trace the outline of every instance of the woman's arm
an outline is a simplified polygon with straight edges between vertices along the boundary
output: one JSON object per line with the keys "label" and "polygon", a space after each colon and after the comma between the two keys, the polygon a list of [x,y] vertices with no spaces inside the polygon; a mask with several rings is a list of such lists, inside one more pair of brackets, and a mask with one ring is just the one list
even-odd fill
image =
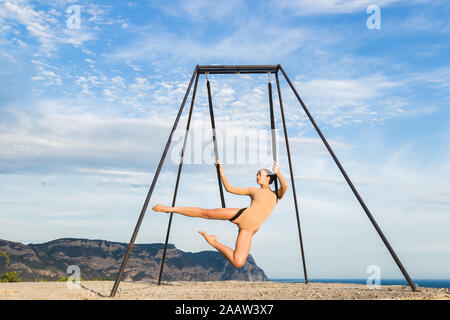
{"label": "woman's arm", "polygon": [[216,162],[216,166],[219,166],[220,177],[221,177],[224,186],[226,190],[227,191],[234,194],[241,195],[251,195],[254,191],[254,187],[243,188],[235,187],[231,186],[231,185],[225,174],[223,167],[220,161],[218,159]]}
{"label": "woman's arm", "polygon": [[278,198],[281,199],[286,192],[288,185],[286,180],[282,174],[281,173],[275,161],[274,160],[273,170],[280,182],[280,187],[278,190]]}

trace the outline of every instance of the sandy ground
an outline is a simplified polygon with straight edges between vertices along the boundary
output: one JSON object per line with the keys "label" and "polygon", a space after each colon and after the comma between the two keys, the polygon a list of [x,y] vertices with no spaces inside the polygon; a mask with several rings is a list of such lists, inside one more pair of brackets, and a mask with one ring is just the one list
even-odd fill
{"label": "sandy ground", "polygon": [[325,283],[313,283],[305,284],[266,282],[219,281],[215,282],[166,282],[157,287],[156,283],[144,282],[130,282],[122,281],[114,298],[108,298],[113,285],[113,281],[84,281],[78,287],[74,284],[71,289],[66,282],[38,282],[0,283],[0,299],[41,300],[80,300],[116,299],[139,300],[143,299],[156,300],[263,300],[324,300],[354,300],[398,299],[405,300],[450,300],[450,289],[419,288],[420,292],[412,292],[409,287],[401,286],[382,286],[372,289],[365,285],[357,284]]}

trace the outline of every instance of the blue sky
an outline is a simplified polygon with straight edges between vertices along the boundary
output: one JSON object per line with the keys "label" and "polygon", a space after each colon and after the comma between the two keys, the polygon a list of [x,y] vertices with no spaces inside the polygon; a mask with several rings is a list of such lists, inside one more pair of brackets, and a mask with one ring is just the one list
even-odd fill
{"label": "blue sky", "polygon": [[[448,278],[450,267],[450,182],[449,113],[450,69],[449,65],[450,5],[444,1],[364,1],[158,1],[18,1],[0,1],[0,238],[27,243],[39,243],[63,237],[78,237],[128,242],[134,227],[190,78],[196,64],[282,64],[396,252],[413,278]],[[281,82],[287,122],[309,277],[344,277],[365,278],[368,265],[379,265],[382,278],[400,278],[401,274],[302,111],[283,78]],[[222,130],[269,130],[266,75],[211,75],[217,129]],[[292,193],[292,188],[254,238],[251,253],[269,277],[301,277],[302,273]],[[210,163],[184,165],[177,201],[182,206],[221,207],[214,166]],[[198,251],[211,249],[196,232],[203,229],[233,247],[237,229],[231,223],[175,217],[170,241],[183,251]],[[168,217],[148,210],[136,242],[164,242]],[[171,203],[178,162],[167,160],[149,205]],[[252,164],[225,163],[224,167],[230,182],[237,186],[256,185],[254,176],[259,168],[272,166],[269,161]],[[200,77],[198,96],[193,118],[193,128],[207,130],[210,125],[204,77]],[[379,5],[381,29],[368,29],[366,22],[371,14],[366,11],[370,5]],[[279,167],[289,179],[288,165],[283,136],[279,135]],[[65,12],[72,4],[80,7],[80,28],[69,28],[67,21],[74,12]],[[226,194],[227,207],[249,206],[249,198]],[[187,106],[179,124],[182,135],[187,119]],[[280,116],[276,110],[276,127],[281,128]],[[181,134],[173,144],[180,144]]]}

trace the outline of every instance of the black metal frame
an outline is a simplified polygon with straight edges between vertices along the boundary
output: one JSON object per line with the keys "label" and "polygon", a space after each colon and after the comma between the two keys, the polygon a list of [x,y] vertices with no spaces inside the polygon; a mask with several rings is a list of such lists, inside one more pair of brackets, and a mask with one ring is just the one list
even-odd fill
{"label": "black metal frame", "polygon": [[[177,126],[195,78],[195,82],[183,146],[180,159],[172,206],[175,206],[176,198],[183,161],[185,149],[196,93],[199,75],[204,74],[256,74],[275,73],[276,81],[284,133],[294,200],[302,259],[304,273],[305,283],[308,283],[305,258],[302,238],[300,224],[299,212],[297,200],[287,131],[279,81],[278,70],[282,73],[305,112],[354,194],[393,258],[413,291],[417,291],[416,285],[413,282],[367,207],[330,146],[304,103],[287,75],[283,68],[279,65],[237,65],[227,66],[223,65],[201,66],[197,65],[192,76],[185,95],[176,118],[154,177],[143,207],[115,282],[111,292],[110,297],[114,297],[116,293],[123,273],[139,230],[142,221],[146,211],[157,180],[169,148],[173,134]],[[208,97],[216,161],[218,157],[215,132],[215,126],[210,86],[209,80],[207,80]],[[158,286],[161,281],[169,236],[173,215],[171,212],[169,221],[159,275]],[[271,121],[271,129],[274,130],[274,119],[271,81],[268,86],[269,92],[270,111]],[[222,203],[222,207],[225,207],[222,186],[219,172],[217,167],[217,172]],[[276,160],[275,147],[275,139],[272,131],[272,145],[274,161]]]}
{"label": "black metal frame", "polygon": [[279,70],[277,65],[241,65],[227,66],[211,65],[209,66],[198,66],[198,73],[201,74],[209,73],[210,74],[231,74],[240,73],[244,74],[253,73],[260,73],[258,74],[270,72],[271,73],[275,73]]}

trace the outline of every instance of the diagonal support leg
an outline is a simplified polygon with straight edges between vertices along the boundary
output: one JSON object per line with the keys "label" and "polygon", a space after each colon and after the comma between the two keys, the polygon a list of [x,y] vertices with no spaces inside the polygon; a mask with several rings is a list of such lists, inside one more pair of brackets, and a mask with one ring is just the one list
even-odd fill
{"label": "diagonal support leg", "polygon": [[372,215],[361,197],[348,176],[325,138],[320,130],[306,106],[303,102],[292,83],[289,79],[281,65],[278,65],[278,69],[280,69],[291,88],[309,119],[313,125],[339,169],[365,212],[369,219],[373,225],[393,258],[413,291],[417,291],[416,285],[412,281],[404,267],[386,238]]}
{"label": "diagonal support leg", "polygon": [[[174,207],[175,205],[178,188],[181,173],[187,140],[188,135],[189,131],[193,108],[196,95],[199,74],[197,73],[194,86],[189,113],[183,145],[178,170],[175,188],[172,204],[171,206]],[[164,247],[160,268],[160,271],[158,281],[158,286],[160,285],[162,277],[165,260],[167,249],[168,242],[170,233],[173,216],[173,212],[171,212],[170,215],[167,232]]]}
{"label": "diagonal support leg", "polygon": [[198,71],[198,65],[197,65],[191,79],[182,103],[181,105],[175,121],[173,127],[166,144],[165,149],[161,158],[157,169],[150,188],[145,201],[138,220],[128,247],[127,251],[123,260],[116,279],[111,292],[110,297],[114,297],[118,288],[121,278],[127,263],[136,238],[147,208],[157,180],[161,169],[164,162],[171,142],[172,136],[174,133],[182,113],[185,104],[195,77]]}
{"label": "diagonal support leg", "polygon": [[308,284],[308,280],[307,273],[305,257],[303,243],[301,230],[299,212],[298,203],[297,199],[296,194],[295,184],[291,158],[286,124],[281,93],[279,81],[278,72],[275,73],[276,78],[277,88],[281,113],[283,125],[285,140],[289,166],[291,181],[293,193],[295,209],[296,213],[297,223],[299,235],[300,246],[302,258],[303,269],[304,273],[305,284]]}

